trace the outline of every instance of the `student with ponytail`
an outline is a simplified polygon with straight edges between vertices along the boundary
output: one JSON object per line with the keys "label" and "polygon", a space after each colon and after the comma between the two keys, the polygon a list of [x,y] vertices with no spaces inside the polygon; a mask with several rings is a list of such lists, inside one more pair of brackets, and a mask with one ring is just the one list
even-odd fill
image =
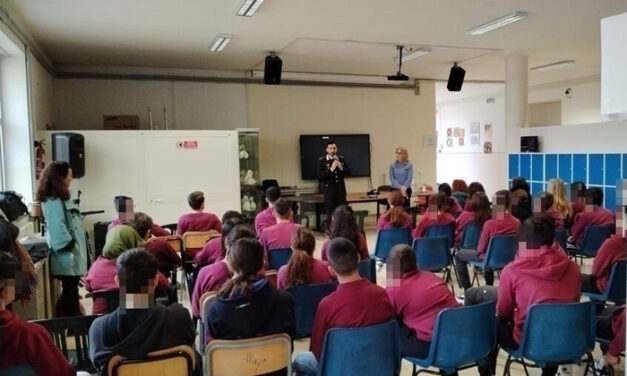
{"label": "student with ponytail", "polygon": [[277,277],[277,287],[280,289],[286,289],[295,286],[329,282],[333,280],[333,276],[329,273],[327,265],[323,262],[314,258],[313,253],[315,249],[315,238],[312,231],[301,227],[292,235],[291,244],[293,252],[288,264],[281,267],[278,272]]}
{"label": "student with ponytail", "polygon": [[396,190],[389,192],[388,201],[390,208],[387,212],[378,219],[377,226],[377,230],[403,227],[412,228],[412,221],[411,217],[404,209],[404,201],[405,199],[401,191]]}
{"label": "student with ponytail", "polygon": [[492,218],[491,203],[485,193],[480,191],[474,193],[470,200],[469,199],[471,211],[464,210],[456,220],[455,243],[458,244],[461,242],[464,230],[467,224],[474,222],[478,224],[482,227],[486,221]]}

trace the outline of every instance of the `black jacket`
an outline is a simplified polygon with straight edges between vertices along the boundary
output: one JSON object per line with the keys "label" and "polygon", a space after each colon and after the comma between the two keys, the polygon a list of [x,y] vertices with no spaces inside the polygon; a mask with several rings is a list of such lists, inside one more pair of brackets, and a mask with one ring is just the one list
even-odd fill
{"label": "black jacket", "polygon": [[350,168],[346,163],[342,156],[337,156],[337,158],[343,166],[343,170],[335,169],[335,171],[331,171],[331,166],[334,160],[332,159],[327,160],[327,156],[319,158],[318,169],[318,179],[322,185],[322,190],[325,196],[331,195],[336,196],[346,196],[346,190],[344,178],[350,176],[351,172]]}

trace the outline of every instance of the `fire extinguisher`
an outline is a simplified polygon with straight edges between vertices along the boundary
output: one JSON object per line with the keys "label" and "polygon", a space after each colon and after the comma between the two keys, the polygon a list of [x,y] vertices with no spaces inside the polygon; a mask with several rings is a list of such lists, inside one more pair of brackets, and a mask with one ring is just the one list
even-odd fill
{"label": "fire extinguisher", "polygon": [[45,142],[46,141],[43,140],[39,141],[35,141],[34,143],[36,150],[35,149],[36,159],[35,168],[36,176],[37,181],[40,177],[45,167]]}

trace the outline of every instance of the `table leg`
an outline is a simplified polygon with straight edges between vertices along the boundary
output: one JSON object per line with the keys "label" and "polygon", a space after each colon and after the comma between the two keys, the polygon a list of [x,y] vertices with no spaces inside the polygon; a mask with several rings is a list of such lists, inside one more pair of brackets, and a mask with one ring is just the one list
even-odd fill
{"label": "table leg", "polygon": [[317,203],[315,205],[316,224],[316,230],[320,232],[322,232],[321,219],[321,213],[320,206],[323,204]]}

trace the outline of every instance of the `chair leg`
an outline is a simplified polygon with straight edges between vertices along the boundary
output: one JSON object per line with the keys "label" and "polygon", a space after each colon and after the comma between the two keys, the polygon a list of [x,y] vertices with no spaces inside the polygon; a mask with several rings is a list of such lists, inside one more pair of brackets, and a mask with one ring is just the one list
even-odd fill
{"label": "chair leg", "polygon": [[[508,354],[508,357],[505,364],[503,372],[503,376],[509,376],[510,369],[511,363],[511,355]],[[496,374],[496,369],[495,372]]]}
{"label": "chair leg", "polygon": [[529,373],[526,365],[523,359],[521,362],[521,363],[525,372],[526,376],[529,376]]}
{"label": "chair leg", "polygon": [[476,281],[477,282],[477,286],[480,287],[480,281],[478,275],[477,269],[473,267],[473,278],[471,282],[471,287],[474,286],[474,282]]}
{"label": "chair leg", "polygon": [[[597,372],[596,365],[594,361],[593,354],[592,356],[591,352],[587,352],[587,355],[586,368],[584,372],[584,376],[587,376],[588,370],[590,367],[592,368],[593,376],[597,376],[598,375]],[[602,370],[598,370],[600,374],[601,371]]]}
{"label": "chair leg", "polygon": [[413,363],[412,376],[416,376],[417,374],[416,369],[416,365],[414,364]]}

